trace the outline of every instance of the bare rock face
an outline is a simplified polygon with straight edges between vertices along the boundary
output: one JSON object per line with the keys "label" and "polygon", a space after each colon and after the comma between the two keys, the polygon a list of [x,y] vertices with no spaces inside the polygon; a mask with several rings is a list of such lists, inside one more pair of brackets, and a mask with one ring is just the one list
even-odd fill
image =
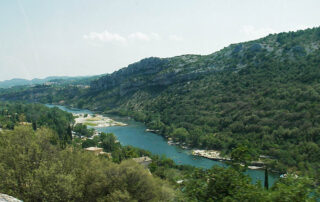
{"label": "bare rock face", "polygon": [[8,195],[4,194],[1,194],[0,192],[0,202],[22,202],[22,201]]}

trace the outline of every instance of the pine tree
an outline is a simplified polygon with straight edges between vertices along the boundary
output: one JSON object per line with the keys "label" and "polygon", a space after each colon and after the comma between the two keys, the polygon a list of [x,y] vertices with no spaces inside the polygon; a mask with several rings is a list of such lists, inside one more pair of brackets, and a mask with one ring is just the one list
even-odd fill
{"label": "pine tree", "polygon": [[70,140],[72,140],[72,130],[70,126],[70,124],[67,129],[67,133],[69,141]]}
{"label": "pine tree", "polygon": [[266,166],[265,171],[265,177],[264,186],[267,190],[269,188],[268,175],[268,170]]}
{"label": "pine tree", "polygon": [[36,122],[32,122],[32,127],[35,132],[37,130],[37,126]]}

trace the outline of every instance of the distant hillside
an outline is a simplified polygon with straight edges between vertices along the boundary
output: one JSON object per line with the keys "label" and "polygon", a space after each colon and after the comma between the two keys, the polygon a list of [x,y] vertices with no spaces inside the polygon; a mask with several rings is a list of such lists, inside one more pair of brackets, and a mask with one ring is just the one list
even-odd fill
{"label": "distant hillside", "polygon": [[[91,80],[89,79],[92,78],[96,78],[98,77],[90,76],[73,77],[63,76],[50,76],[52,77],[47,77],[43,79],[40,79],[36,78],[31,80],[16,78],[10,80],[0,81],[0,88],[10,88],[16,86],[36,85],[48,83],[48,82],[61,84],[64,83],[78,83],[85,82],[85,84],[89,84]],[[88,82],[85,81],[88,80]]]}
{"label": "distant hillside", "polygon": [[192,147],[221,150],[224,154],[229,154],[236,146],[247,145],[257,157],[262,154],[278,160],[270,161],[270,166],[282,169],[300,170],[315,176],[320,174],[315,171],[320,169],[320,61],[320,27],[294,32],[275,34],[256,40],[232,45],[210,55],[186,55],[169,58],[147,58],[111,74],[105,75],[91,82],[90,88],[85,89],[74,87],[56,88],[43,86],[13,91],[3,91],[0,95],[1,99],[18,99],[34,101],[59,103],[106,112],[132,116],[141,121],[146,122],[148,127],[160,131],[157,132],[178,142],[183,142]]}

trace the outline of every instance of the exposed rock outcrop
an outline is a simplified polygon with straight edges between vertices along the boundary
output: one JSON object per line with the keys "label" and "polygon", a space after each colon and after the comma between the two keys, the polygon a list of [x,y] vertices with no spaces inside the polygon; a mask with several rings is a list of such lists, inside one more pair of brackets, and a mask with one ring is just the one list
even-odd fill
{"label": "exposed rock outcrop", "polygon": [[22,202],[22,201],[15,198],[11,196],[5,194],[1,194],[0,192],[0,202]]}

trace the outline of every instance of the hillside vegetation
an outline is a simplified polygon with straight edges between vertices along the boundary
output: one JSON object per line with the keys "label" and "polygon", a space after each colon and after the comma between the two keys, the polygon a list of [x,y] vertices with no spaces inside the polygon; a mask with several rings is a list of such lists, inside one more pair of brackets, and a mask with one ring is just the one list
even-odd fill
{"label": "hillside vegetation", "polygon": [[[300,201],[315,201],[318,196],[316,188],[312,179],[307,177],[298,177],[291,175],[278,181],[269,189],[262,188],[260,183],[252,184],[250,178],[243,173],[244,168],[240,168],[236,162],[227,168],[216,167],[206,170],[183,165],[177,165],[170,159],[153,155],[146,151],[128,146],[123,146],[118,143],[114,135],[102,133],[90,139],[81,139],[76,133],[84,134],[87,127],[79,131],[73,126],[76,135],[64,144],[58,144],[64,140],[60,130],[56,130],[61,123],[65,123],[66,119],[70,114],[55,108],[51,109],[40,104],[0,103],[2,111],[7,112],[4,114],[0,113],[1,123],[9,123],[13,113],[17,117],[23,117],[28,121],[29,115],[36,116],[40,114],[59,114],[52,123],[51,118],[43,117],[41,126],[20,124],[29,122],[14,122],[12,127],[7,128],[5,124],[0,132],[0,193],[4,193],[26,201],[171,201]],[[130,159],[146,155],[152,157],[152,163],[148,166],[149,170]],[[97,156],[82,149],[90,146],[98,146],[107,152],[113,156],[103,155]]]}
{"label": "hillside vegetation", "polygon": [[0,132],[0,191],[26,201],[173,201],[175,194],[171,187],[163,181],[150,175],[147,170],[133,161],[124,161],[120,164],[115,164],[104,158],[100,158],[93,154],[70,147],[63,149],[51,144],[51,140],[55,138],[55,134],[49,130],[43,128],[33,132],[31,128],[19,126],[14,131],[10,131],[3,133]]}
{"label": "hillside vegetation", "polygon": [[217,52],[206,56],[194,55],[186,55],[169,58],[147,58],[111,74],[103,76],[92,82],[90,89],[85,89],[67,86],[63,87],[38,86],[25,89],[11,89],[1,91],[1,99],[22,99],[22,100],[58,103],[110,113],[115,113],[132,116],[141,121],[146,122],[149,128],[160,130],[159,134],[170,137],[179,142],[185,142],[193,147],[221,150],[225,154],[229,154],[235,148],[242,145],[248,146],[256,157],[263,155],[270,156],[270,166],[283,171],[288,169],[301,171],[319,179],[320,159],[320,88],[319,82],[320,78],[320,27],[294,32],[274,34],[258,40],[231,45]]}

